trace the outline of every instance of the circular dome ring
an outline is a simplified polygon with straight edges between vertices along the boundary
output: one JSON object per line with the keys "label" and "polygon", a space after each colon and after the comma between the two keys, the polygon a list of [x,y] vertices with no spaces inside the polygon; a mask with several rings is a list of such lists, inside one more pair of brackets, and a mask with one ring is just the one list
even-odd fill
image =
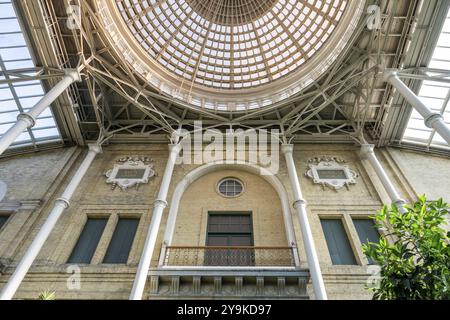
{"label": "circular dome ring", "polygon": [[142,0],[138,1],[124,0],[115,0],[115,4],[105,0],[98,0],[100,11],[107,28],[113,37],[115,46],[125,57],[146,79],[161,91],[195,105],[225,111],[238,111],[269,105],[295,94],[322,74],[344,48],[362,12],[364,1],[334,0],[222,0],[207,1],[195,0]]}

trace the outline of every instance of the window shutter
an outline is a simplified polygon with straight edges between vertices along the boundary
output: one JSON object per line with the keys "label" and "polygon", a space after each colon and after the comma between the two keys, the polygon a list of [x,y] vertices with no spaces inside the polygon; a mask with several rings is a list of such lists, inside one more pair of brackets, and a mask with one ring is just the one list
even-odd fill
{"label": "window shutter", "polygon": [[0,229],[2,228],[5,223],[6,223],[9,218],[9,216],[3,215],[5,216],[0,216]]}
{"label": "window shutter", "polygon": [[107,222],[107,219],[88,219],[81,234],[75,247],[67,263],[77,263],[86,264],[90,263]]}
{"label": "window shutter", "polygon": [[333,219],[325,219],[320,221],[321,222],[324,233],[329,251],[333,265],[357,265],[356,260],[349,241],[343,225],[341,220]]}
{"label": "window shutter", "polygon": [[[380,235],[378,231],[376,230],[374,221],[370,219],[354,219],[353,221],[360,240],[362,244],[366,244],[367,242],[374,243],[378,243],[380,239]],[[374,261],[371,259],[369,259],[369,264],[374,264]]]}
{"label": "window shutter", "polygon": [[114,264],[126,264],[135,236],[139,221],[138,219],[119,219],[115,230],[107,251],[103,261],[103,263]]}

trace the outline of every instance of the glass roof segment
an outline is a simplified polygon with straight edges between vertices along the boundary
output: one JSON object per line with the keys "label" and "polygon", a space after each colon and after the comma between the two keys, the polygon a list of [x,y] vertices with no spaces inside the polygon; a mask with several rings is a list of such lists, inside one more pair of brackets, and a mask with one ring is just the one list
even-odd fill
{"label": "glass roof segment", "polygon": [[[145,1],[116,0],[124,20],[134,22],[128,25],[132,32],[157,62],[190,82],[218,88],[231,88],[254,87],[279,78],[295,70],[309,59],[323,44],[328,38],[341,18],[347,4],[347,0],[331,0],[323,1],[315,0],[307,2],[292,0],[288,1],[222,0],[207,1],[195,0],[168,0],[151,10],[152,1]],[[251,11],[252,6],[265,10],[261,13]]]}
{"label": "glass roof segment", "polygon": [[[442,114],[447,125],[450,125],[450,83],[425,80],[422,85],[418,95],[424,104],[434,112],[438,112]],[[424,118],[414,109],[403,136],[403,141],[415,144],[424,145],[428,147],[441,148],[450,148],[444,139],[433,129],[428,128],[424,123]],[[448,11],[445,23],[428,68],[444,70],[450,70],[450,10]]]}
{"label": "glass roof segment", "polygon": [[[129,63],[149,82],[163,92],[198,106],[220,110],[237,111],[269,105],[289,97],[307,86],[325,71],[345,47],[362,14],[365,1],[333,0],[218,0],[211,1],[197,0],[116,0],[114,5],[105,0],[98,0],[97,4],[102,18],[115,46]],[[318,55],[326,45],[330,48],[327,54]],[[305,72],[301,77],[295,74],[304,68]],[[314,64],[308,63],[315,58]]]}
{"label": "glass roof segment", "polygon": [[[0,71],[10,71],[14,70],[34,68],[35,66],[17,16],[11,1],[0,0]],[[45,94],[40,80],[0,84],[0,137],[16,122],[18,114],[29,111],[41,98]],[[33,145],[50,142],[60,141],[61,137],[51,110],[47,109],[38,118],[34,127],[22,133],[16,140],[12,147],[21,146]],[[1,73],[0,80],[12,79],[15,77]],[[34,71],[26,74],[33,75]]]}

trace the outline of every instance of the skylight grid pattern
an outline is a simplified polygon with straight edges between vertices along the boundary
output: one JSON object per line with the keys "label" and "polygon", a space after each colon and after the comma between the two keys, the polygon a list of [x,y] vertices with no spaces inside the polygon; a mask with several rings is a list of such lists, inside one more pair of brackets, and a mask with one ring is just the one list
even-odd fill
{"label": "skylight grid pattern", "polygon": [[[421,88],[418,95],[423,103],[434,112],[440,113],[444,118],[445,123],[450,126],[450,83],[431,81],[423,81]],[[428,128],[424,123],[424,119],[417,111],[413,110],[412,114],[405,131],[402,141],[422,145],[429,147],[446,148],[450,148],[445,140],[433,129]],[[433,69],[450,70],[450,11],[449,11],[443,28],[431,60],[429,67]]]}
{"label": "skylight grid pattern", "polygon": [[308,61],[322,46],[334,31],[346,8],[348,0],[311,0],[307,1],[289,0],[270,1],[264,0],[243,0],[239,1],[223,0],[206,1],[194,0],[170,0],[162,1],[140,0],[116,0],[119,11],[136,39],[155,61],[189,83],[220,89],[235,89],[256,87],[281,78],[293,72]]}
{"label": "skylight grid pattern", "polygon": [[[25,69],[31,69],[35,67],[30,52],[15,11],[11,1],[0,1],[0,72],[0,80],[6,80],[13,79],[18,76],[11,75],[10,71]],[[0,84],[0,137],[17,121],[17,116],[21,113],[29,111],[44,95],[44,91],[40,80],[30,81]],[[14,142],[13,146],[35,145],[41,143],[55,141],[59,141],[61,137],[53,116],[51,110],[47,109],[38,118],[34,127],[23,132]],[[19,72],[25,75],[35,75],[35,71],[27,72]]]}

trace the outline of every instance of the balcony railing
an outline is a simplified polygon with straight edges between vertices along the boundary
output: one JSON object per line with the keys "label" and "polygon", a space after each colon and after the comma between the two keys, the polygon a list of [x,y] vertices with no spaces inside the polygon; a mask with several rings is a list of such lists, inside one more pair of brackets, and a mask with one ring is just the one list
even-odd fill
{"label": "balcony railing", "polygon": [[217,266],[230,267],[234,266],[241,267],[295,267],[294,247],[215,247],[211,246],[205,247],[175,246],[168,246],[166,249],[163,264],[165,266],[191,266],[195,267],[204,266]]}

